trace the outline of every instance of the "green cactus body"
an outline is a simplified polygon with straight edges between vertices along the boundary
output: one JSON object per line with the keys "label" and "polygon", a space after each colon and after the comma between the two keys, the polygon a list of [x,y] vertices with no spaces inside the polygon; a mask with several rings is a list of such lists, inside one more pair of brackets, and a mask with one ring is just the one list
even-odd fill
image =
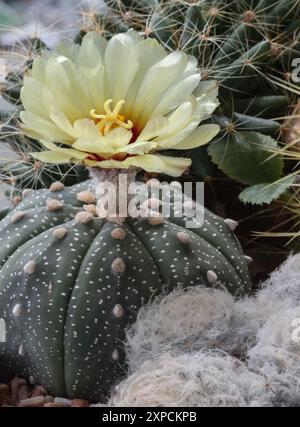
{"label": "green cactus body", "polygon": [[139,308],[157,294],[170,291],[177,286],[183,287],[203,283],[210,285],[222,284],[233,294],[243,294],[250,289],[247,261],[232,231],[236,225],[234,221],[221,219],[206,210],[204,225],[195,223],[192,229],[185,229],[184,218],[177,218],[171,201],[171,218],[129,218],[120,224],[102,219],[95,215],[96,208],[92,181],[65,188],[60,184],[53,184],[50,190],[26,191],[22,203],[1,221],[0,226],[0,317],[6,321],[7,341],[0,346],[0,361],[19,375],[29,377],[46,386],[53,395],[85,398],[97,402],[105,396],[113,384],[121,378],[126,369],[123,345],[126,327],[135,320]]}

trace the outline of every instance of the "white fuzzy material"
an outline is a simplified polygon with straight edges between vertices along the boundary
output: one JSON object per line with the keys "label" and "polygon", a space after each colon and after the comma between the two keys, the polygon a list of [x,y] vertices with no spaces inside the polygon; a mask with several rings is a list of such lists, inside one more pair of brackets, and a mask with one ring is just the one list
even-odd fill
{"label": "white fuzzy material", "polygon": [[244,359],[246,356],[248,351],[256,342],[257,338],[257,334],[259,330],[265,322],[265,311],[263,307],[257,304],[257,301],[253,298],[247,298],[249,297],[236,301],[233,307],[231,323],[227,332],[219,336],[217,345],[221,349],[236,357]]}
{"label": "white fuzzy material", "polygon": [[278,406],[300,406],[300,306],[293,308],[286,308],[270,317],[263,327],[258,333],[257,338],[257,343],[248,353],[248,364],[249,368],[256,372],[265,376],[269,384],[274,393],[274,403]]}
{"label": "white fuzzy material", "polygon": [[246,407],[269,406],[269,393],[264,378],[249,371],[243,363],[232,357],[220,354],[207,354],[199,352],[192,354],[185,354],[178,356],[164,355],[155,360],[145,362],[138,371],[118,386],[110,403],[114,406],[128,407],[132,406],[169,407]]}
{"label": "white fuzzy material", "polygon": [[177,289],[169,295],[160,297],[140,310],[136,324],[127,331],[127,354],[131,375],[118,386],[111,400],[111,404],[121,406],[274,406],[300,406],[300,254],[290,258],[277,270],[271,276],[256,296],[235,301],[226,291],[218,289],[208,289],[202,286],[194,287],[185,290]]}
{"label": "white fuzzy material", "polygon": [[177,289],[168,295],[156,299],[153,303],[142,308],[139,313],[137,321],[127,332],[127,354],[130,367],[132,372],[139,368],[143,362],[161,353],[170,351],[177,352],[201,350],[203,348],[211,348],[215,346],[219,335],[224,334],[229,328],[235,299],[226,291],[197,286],[186,289]]}
{"label": "white fuzzy material", "polygon": [[274,271],[268,280],[264,284],[262,289],[257,296],[258,303],[264,306],[266,311],[266,315],[271,315],[276,312],[276,310],[286,307],[295,307],[300,305],[300,254],[298,254],[287,259],[287,260],[279,269]]}

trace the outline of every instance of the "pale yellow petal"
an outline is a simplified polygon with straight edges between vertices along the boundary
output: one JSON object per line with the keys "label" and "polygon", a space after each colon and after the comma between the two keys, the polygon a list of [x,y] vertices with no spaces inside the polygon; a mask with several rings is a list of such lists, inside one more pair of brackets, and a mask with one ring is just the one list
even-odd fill
{"label": "pale yellow petal", "polygon": [[57,100],[46,84],[44,84],[43,87],[43,89],[40,95],[43,103],[47,109],[48,111],[48,116],[50,117],[51,110],[54,109],[58,109],[58,108],[60,104]]}
{"label": "pale yellow petal", "polygon": [[[108,43],[105,53],[105,59],[106,75],[110,90],[110,97],[116,102],[125,99],[129,88],[136,75],[138,69],[138,65],[137,59],[133,52],[132,45],[134,42],[130,36],[122,33],[116,36],[112,37]],[[115,65],[117,60],[117,66]]]}
{"label": "pale yellow petal", "polygon": [[77,69],[73,62],[65,57],[59,57],[57,58],[50,58],[47,63],[45,72],[46,80],[46,84],[56,99],[57,101],[58,108],[63,111],[66,116],[69,120],[74,121],[85,117],[89,117],[90,110],[94,107],[90,98],[89,98],[83,82]]}
{"label": "pale yellow petal", "polygon": [[196,101],[194,97],[190,97],[187,101],[183,103],[168,117],[169,123],[169,127],[164,134],[168,135],[180,132],[183,129],[192,121],[195,114],[196,105]]}
{"label": "pale yellow petal", "polygon": [[142,156],[137,156],[126,159],[126,163],[130,166],[140,167],[141,168],[148,172],[157,173],[163,173],[172,176],[179,176],[192,164],[190,159],[165,156],[159,155],[149,154]]}
{"label": "pale yellow petal", "polygon": [[50,118],[60,130],[68,134],[71,139],[74,139],[75,137],[74,129],[69,120],[66,116],[63,111],[57,109],[51,108]]}
{"label": "pale yellow petal", "polygon": [[146,142],[139,141],[141,142],[136,142],[128,145],[119,150],[120,153],[125,153],[137,155],[135,154],[143,154],[148,153],[153,150],[157,147],[157,143],[153,141],[144,141]]}
{"label": "pale yellow petal", "polygon": [[161,115],[165,115],[171,112],[177,106],[184,102],[193,92],[195,88],[199,85],[200,79],[200,73],[192,74],[185,78],[180,78],[175,84],[170,87],[164,95],[159,103],[152,113],[152,116]]}
{"label": "pale yellow petal", "polygon": [[187,56],[181,52],[173,52],[151,67],[147,73],[138,93],[133,112],[133,120],[140,120],[143,125],[147,122],[151,114],[162,98],[163,95],[176,79],[181,75],[185,68],[187,63]]}
{"label": "pale yellow petal", "polygon": [[95,139],[89,138],[85,139],[83,138],[76,140],[72,145],[73,148],[80,151],[92,153],[100,155],[103,154],[104,157],[107,153],[114,154],[116,151],[112,148],[105,144],[104,139],[99,136],[98,138],[93,138]]}
{"label": "pale yellow petal", "polygon": [[171,176],[177,177],[182,175],[191,165],[192,163],[191,159],[187,158],[179,157],[175,157],[159,155],[157,157],[164,163],[164,167],[162,171],[161,172]]}
{"label": "pale yellow petal", "polygon": [[212,99],[216,99],[218,96],[219,85],[218,81],[214,80],[207,80],[201,82],[195,91],[194,95],[197,97],[203,97],[203,99],[208,98]]}
{"label": "pale yellow petal", "polygon": [[80,119],[82,120],[77,120],[73,125],[73,129],[75,137],[79,139],[82,138],[97,138],[101,137],[101,135],[99,129],[93,120],[87,119]]}
{"label": "pale yellow petal", "polygon": [[67,142],[71,140],[70,136],[66,133],[62,131],[53,123],[51,121],[32,113],[28,111],[21,111],[20,116],[22,121],[27,127],[40,136],[53,141],[62,142]]}
{"label": "pale yellow petal", "polygon": [[35,152],[29,153],[31,156],[40,161],[43,163],[60,164],[70,163],[72,161],[72,157],[69,155],[57,152],[51,151],[46,151],[44,152]]}
{"label": "pale yellow petal", "polygon": [[123,147],[128,145],[132,138],[132,132],[123,128],[117,128],[107,134],[104,138],[104,141],[106,145],[116,151],[116,152]]}
{"label": "pale yellow petal", "polygon": [[80,64],[79,69],[80,77],[84,83],[86,91],[90,99],[91,104],[95,110],[99,113],[104,113],[103,107],[105,102],[110,96],[109,89],[105,83],[105,71],[103,63],[99,63],[96,67],[90,68]]}
{"label": "pale yellow petal", "polygon": [[203,125],[199,127],[180,143],[172,147],[172,148],[177,150],[191,149],[199,147],[204,145],[211,141],[220,131],[220,126],[212,124],[206,124],[208,125]]}
{"label": "pale yellow petal", "polygon": [[46,82],[45,81],[45,70],[48,59],[42,56],[37,56],[33,62],[32,69],[32,77],[36,80],[42,83]]}
{"label": "pale yellow petal", "polygon": [[113,160],[109,160],[99,161],[86,159],[85,161],[84,159],[84,165],[88,167],[97,167],[105,169],[126,169],[128,168],[125,164],[124,162],[120,161]]}
{"label": "pale yellow petal", "polygon": [[20,123],[20,128],[23,134],[33,139],[39,140],[42,136],[37,132],[28,127],[22,123]]}
{"label": "pale yellow petal", "polygon": [[172,134],[165,137],[160,138],[158,142],[158,147],[160,150],[164,150],[173,148],[183,141],[184,140],[193,132],[194,132],[198,125],[198,120],[194,121],[192,121],[188,124],[180,131],[177,134],[176,132]]}
{"label": "pale yellow petal", "polygon": [[133,167],[140,168],[148,172],[155,173],[163,173],[172,176],[176,177],[181,175],[191,164],[191,159],[179,158],[148,154],[143,155],[130,157],[123,161],[110,160],[98,162],[90,160],[84,160],[85,165],[91,167],[108,168],[127,169]]}
{"label": "pale yellow petal", "polygon": [[198,65],[198,60],[193,56],[189,55],[188,58],[187,66],[186,67],[185,72],[188,72],[198,70],[199,66]]}
{"label": "pale yellow petal", "polygon": [[54,48],[53,53],[57,55],[55,56],[61,56],[65,57],[69,59],[73,62],[76,63],[80,52],[80,46],[72,41],[68,40],[63,40]]}
{"label": "pale yellow petal", "polygon": [[124,107],[124,111],[128,116],[132,116],[133,108],[137,95],[145,76],[149,70],[152,66],[160,61],[168,55],[166,51],[155,39],[149,38],[140,41],[134,48],[134,54],[138,62],[139,66],[138,70],[134,79],[128,91],[126,99],[126,103]]}
{"label": "pale yellow petal", "polygon": [[87,166],[96,166],[102,168],[108,168],[127,169],[131,167],[135,167],[144,169],[146,171],[151,172],[155,172],[160,173],[164,168],[164,164],[162,160],[160,160],[159,156],[148,154],[144,155],[139,155],[131,157],[126,158],[124,161],[110,160],[98,162],[87,160],[84,161]]}
{"label": "pale yellow petal", "polygon": [[136,156],[128,158],[125,161],[125,165],[126,163],[127,167],[133,166],[138,168],[142,168],[144,170],[148,172],[159,173],[163,173],[163,172],[165,168],[164,161],[160,160],[159,156],[151,154],[145,154],[147,155]]}
{"label": "pale yellow petal", "polygon": [[42,145],[49,150],[65,154],[70,156],[74,159],[81,160],[85,159],[89,154],[75,150],[71,148],[63,148],[58,146],[52,142],[50,141],[45,140],[41,140]]}
{"label": "pale yellow petal", "polygon": [[201,121],[207,120],[219,105],[218,96],[218,87],[219,85],[217,81],[204,81],[206,82],[201,82],[195,92],[195,95],[197,99],[197,104],[196,113],[199,117]]}
{"label": "pale yellow petal", "polygon": [[78,56],[77,63],[79,66],[83,66],[91,69],[98,66],[98,65],[103,63],[104,53],[105,55],[105,50],[107,46],[107,40],[98,33],[96,32],[88,32],[84,37],[81,44],[80,51]]}
{"label": "pale yellow petal", "polygon": [[109,91],[105,84],[104,55],[107,44],[107,40],[98,33],[89,31],[83,39],[77,62],[79,72],[81,77],[84,82],[85,89],[89,95],[94,108],[99,112],[103,112],[103,108],[104,102],[109,98]]}
{"label": "pale yellow petal", "polygon": [[184,103],[173,112],[169,117],[169,125],[168,129],[155,139],[159,144],[159,148],[164,149],[168,149],[175,145],[179,144],[182,140],[186,138],[189,134],[195,130],[199,123],[199,119],[195,116],[196,101],[192,96],[189,101]]}
{"label": "pale yellow petal", "polygon": [[41,96],[45,87],[41,82],[31,77],[25,76],[24,79],[24,83],[23,87],[21,91],[21,97],[22,103],[25,109],[33,113],[41,116],[45,118],[49,117],[49,109],[45,105]]}
{"label": "pale yellow petal", "polygon": [[138,138],[138,141],[148,141],[160,135],[169,128],[169,121],[166,117],[160,116],[156,116],[149,120],[141,133]]}

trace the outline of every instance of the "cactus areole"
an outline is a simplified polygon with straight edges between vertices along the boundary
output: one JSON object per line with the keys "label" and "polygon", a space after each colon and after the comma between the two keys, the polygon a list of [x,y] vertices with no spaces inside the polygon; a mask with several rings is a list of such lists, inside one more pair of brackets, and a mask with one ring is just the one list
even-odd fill
{"label": "cactus areole", "polygon": [[232,294],[242,294],[247,291],[249,284],[247,261],[232,230],[235,225],[234,221],[222,219],[206,210],[204,225],[191,229],[184,228],[184,218],[175,218],[173,213],[170,218],[157,221],[157,218],[128,218],[118,222],[96,216],[96,199],[92,180],[72,187],[63,188],[61,184],[55,184],[48,190],[40,190],[27,194],[21,204],[0,222],[0,252],[1,256],[0,285],[0,317],[4,319],[6,326],[6,342],[0,344],[0,360],[19,375],[33,378],[36,382],[45,385],[53,395],[86,398],[92,401],[99,401],[122,376],[126,370],[123,345],[126,327],[135,320],[139,308],[153,297],[179,286],[183,287],[205,283],[209,286],[223,284]]}
{"label": "cactus areole", "polygon": [[[108,202],[104,187],[107,182],[115,184],[120,194],[120,172],[127,174],[128,184],[134,182],[137,169],[178,176],[191,164],[190,159],[161,155],[161,151],[171,148],[175,150],[190,149],[207,143],[219,132],[219,126],[199,123],[208,119],[218,105],[216,82],[201,82],[196,60],[181,52],[168,53],[155,40],[142,38],[138,33],[130,32],[112,37],[108,42],[96,33],[87,34],[80,46],[70,44],[60,45],[56,51],[42,55],[34,60],[31,74],[26,75],[21,95],[24,109],[21,115],[23,132],[38,139],[47,151],[31,154],[41,162],[82,164],[91,169],[91,179],[70,188],[56,181],[48,190],[24,191],[22,202],[0,222],[0,318],[5,324],[5,339],[0,345],[0,362],[14,372],[43,385],[54,395],[81,398],[96,401],[104,399],[111,387],[119,381],[126,371],[124,348],[125,330],[135,319],[140,307],[162,292],[169,292],[178,286],[185,287],[204,283],[210,286],[223,285],[234,295],[245,293],[249,287],[248,262],[233,232],[238,223],[230,219],[221,219],[208,211],[204,211],[204,224],[194,217],[193,228],[186,228],[187,213],[178,217],[175,200],[182,190],[176,185],[168,203],[170,214],[141,215],[136,217],[130,214],[115,216],[105,209]],[[145,190],[145,204],[160,206],[159,199],[149,199],[149,185]],[[193,205],[191,200],[185,200],[186,205]],[[129,195],[127,186],[122,191]]]}

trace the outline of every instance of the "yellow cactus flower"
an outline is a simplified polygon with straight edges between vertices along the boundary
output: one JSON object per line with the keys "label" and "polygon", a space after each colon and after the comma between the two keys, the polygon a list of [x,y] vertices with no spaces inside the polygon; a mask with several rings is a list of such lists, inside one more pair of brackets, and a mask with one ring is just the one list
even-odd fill
{"label": "yellow cactus flower", "polygon": [[206,124],[199,127],[200,122],[207,119],[218,105],[218,87],[216,81],[206,81],[202,82],[196,59],[178,51],[168,53],[157,41],[150,38],[144,40],[135,30],[114,36],[108,41],[97,33],[91,32],[85,36],[80,46],[71,42],[61,44],[52,52],[45,52],[34,60],[32,70],[25,78],[21,96],[24,108],[21,114],[22,130],[25,134],[40,141],[47,151],[31,153],[38,160],[49,163],[74,163],[83,164],[89,167],[126,169],[132,167],[141,168],[149,172],[165,173],[174,176],[180,176],[191,163],[189,158],[163,156],[161,152],[168,149],[180,150],[196,148],[207,143],[219,133],[219,126],[211,124]]}

